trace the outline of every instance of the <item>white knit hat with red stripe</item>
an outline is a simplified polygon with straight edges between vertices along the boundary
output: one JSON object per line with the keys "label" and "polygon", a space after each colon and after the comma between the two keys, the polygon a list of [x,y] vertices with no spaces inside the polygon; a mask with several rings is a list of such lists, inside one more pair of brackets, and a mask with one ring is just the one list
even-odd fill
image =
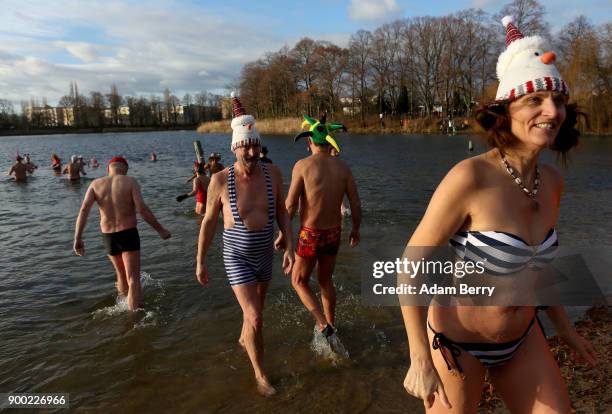
{"label": "white knit hat with red stripe", "polygon": [[232,136],[231,150],[235,151],[236,148],[247,145],[256,144],[262,145],[262,140],[255,126],[255,118],[251,115],[247,115],[238,97],[232,91],[231,95],[232,103],[232,108],[234,117],[231,122]]}
{"label": "white knit hat with red stripe", "polygon": [[545,39],[539,36],[531,36],[525,37],[514,24],[511,16],[506,16],[502,19],[502,23],[506,29],[506,50],[500,54],[497,65],[497,76],[500,82],[496,94],[496,101],[511,100],[530,93],[540,91],[557,91],[569,96],[569,90],[554,64],[556,56],[549,48]]}

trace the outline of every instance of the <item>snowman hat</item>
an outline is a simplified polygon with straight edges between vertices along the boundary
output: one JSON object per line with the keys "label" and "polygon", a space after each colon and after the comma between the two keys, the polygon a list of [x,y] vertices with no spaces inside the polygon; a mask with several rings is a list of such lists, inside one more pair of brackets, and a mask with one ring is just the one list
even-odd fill
{"label": "snowman hat", "polygon": [[262,140],[255,126],[255,118],[251,115],[246,114],[241,102],[233,91],[231,94],[232,105],[232,109],[234,117],[231,122],[232,136],[231,150],[233,151],[241,146],[257,144],[262,145]]}
{"label": "snowman hat", "polygon": [[512,16],[506,16],[501,20],[506,30],[506,50],[501,53],[498,59],[496,71],[499,82],[495,101],[511,101],[530,93],[541,91],[557,91],[569,96],[569,90],[554,64],[556,57],[555,53],[551,51],[547,42],[542,36],[531,36],[525,37],[514,24]]}

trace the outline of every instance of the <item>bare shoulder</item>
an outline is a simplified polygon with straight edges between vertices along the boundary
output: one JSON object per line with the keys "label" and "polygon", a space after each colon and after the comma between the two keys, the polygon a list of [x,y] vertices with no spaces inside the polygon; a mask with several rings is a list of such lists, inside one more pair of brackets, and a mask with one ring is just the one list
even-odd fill
{"label": "bare shoulder", "polygon": [[294,173],[303,171],[303,168],[304,170],[306,164],[309,162],[309,158],[299,159],[294,165],[293,170]]}
{"label": "bare shoulder", "polygon": [[226,168],[214,174],[210,177],[210,184],[211,189],[218,189],[223,188],[226,184],[228,180],[229,170],[229,168]]}
{"label": "bare shoulder", "polygon": [[95,191],[100,189],[104,186],[105,186],[108,181],[109,176],[105,176],[103,177],[97,178],[92,181],[90,185],[90,189],[91,188]]}
{"label": "bare shoulder", "polygon": [[553,183],[554,187],[558,189],[558,191],[562,191],[564,184],[564,179],[562,175],[558,169],[551,165],[547,164],[540,164],[542,176],[543,181],[548,181]]}
{"label": "bare shoulder", "polygon": [[440,185],[452,191],[463,191],[472,190],[478,187],[479,183],[479,178],[486,174],[487,170],[491,170],[491,163],[483,156],[477,156],[463,160],[453,166],[445,176]]}
{"label": "bare shoulder", "polygon": [[137,179],[133,177],[125,175],[120,175],[117,177],[122,182],[126,184],[131,188],[140,188],[140,185]]}

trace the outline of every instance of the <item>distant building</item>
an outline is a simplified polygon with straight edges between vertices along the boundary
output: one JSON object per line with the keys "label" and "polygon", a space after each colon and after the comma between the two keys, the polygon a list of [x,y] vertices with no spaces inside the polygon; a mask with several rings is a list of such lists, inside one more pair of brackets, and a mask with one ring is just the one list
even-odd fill
{"label": "distant building", "polygon": [[[127,105],[123,105],[117,108],[117,124],[123,126],[130,126],[130,107]],[[113,109],[104,109],[103,113],[105,120],[106,125],[114,125]]]}
{"label": "distant building", "polygon": [[74,110],[70,107],[53,107],[49,106],[41,107],[34,107],[30,106],[25,109],[25,115],[30,125],[36,128],[46,128],[70,126],[74,126]]}
{"label": "distant building", "polygon": [[344,115],[353,116],[358,115],[361,111],[361,104],[359,98],[355,98],[353,102],[353,97],[342,97],[339,99],[342,106],[342,111]]}

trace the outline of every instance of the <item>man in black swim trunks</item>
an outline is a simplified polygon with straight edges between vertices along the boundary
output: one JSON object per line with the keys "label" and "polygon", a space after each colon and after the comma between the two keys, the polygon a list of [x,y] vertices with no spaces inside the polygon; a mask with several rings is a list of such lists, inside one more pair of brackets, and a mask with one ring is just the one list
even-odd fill
{"label": "man in black swim trunks", "polygon": [[140,214],[144,220],[156,230],[163,239],[167,239],[172,236],[157,220],[152,212],[143,201],[138,182],[134,178],[127,176],[128,166],[127,161],[122,157],[113,157],[108,164],[108,176],[95,179],[91,184],[87,191],[77,219],[74,240],[74,251],[79,256],[83,256],[85,252],[82,236],[91,208],[96,201],[100,211],[100,226],[106,251],[116,271],[117,277],[117,287],[119,294],[127,296],[127,302],[130,310],[135,310],[141,305],[140,266],[140,242],[138,232],[136,227],[137,223],[136,213]]}

